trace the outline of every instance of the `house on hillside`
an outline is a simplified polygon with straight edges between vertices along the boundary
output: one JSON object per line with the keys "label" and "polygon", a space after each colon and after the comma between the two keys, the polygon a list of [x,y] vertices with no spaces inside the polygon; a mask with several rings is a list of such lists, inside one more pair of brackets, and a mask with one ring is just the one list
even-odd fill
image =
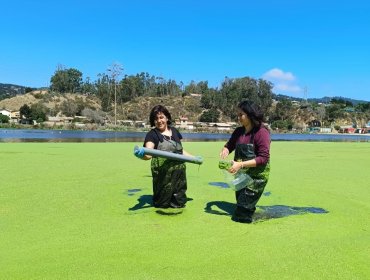
{"label": "house on hillside", "polygon": [[351,126],[341,126],[339,130],[340,133],[354,133],[356,129]]}
{"label": "house on hillside", "polygon": [[12,122],[17,123],[20,118],[20,112],[18,111],[11,111],[6,109],[2,109],[1,111],[0,109],[0,114],[4,115],[9,117],[9,122]]}
{"label": "house on hillside", "polygon": [[9,110],[3,109],[1,111],[0,109],[0,114],[5,115],[3,116],[8,116],[10,119],[11,113]]}
{"label": "house on hillside", "polygon": [[193,122],[189,122],[188,118],[183,116],[182,116],[177,120],[175,122],[175,126],[182,129],[193,130],[194,128],[194,124]]}
{"label": "house on hillside", "polygon": [[132,120],[117,120],[117,122],[119,125],[132,127],[133,125],[134,127],[134,121]]}
{"label": "house on hillside", "polygon": [[366,125],[364,129],[364,133],[370,133],[370,120]]}
{"label": "house on hillside", "polygon": [[215,130],[222,131],[230,131],[232,127],[232,125],[228,123],[209,123],[209,127],[212,127],[217,129]]}
{"label": "house on hillside", "polygon": [[134,124],[135,127],[140,128],[145,128],[146,126],[146,122],[144,121],[135,121]]}
{"label": "house on hillside", "polygon": [[73,117],[69,117],[53,116],[49,116],[47,121],[44,121],[43,124],[48,127],[58,126],[62,126],[66,124],[71,124],[74,118]]}
{"label": "house on hillside", "polygon": [[321,122],[318,120],[313,120],[311,121],[307,124],[311,127],[321,127]]}

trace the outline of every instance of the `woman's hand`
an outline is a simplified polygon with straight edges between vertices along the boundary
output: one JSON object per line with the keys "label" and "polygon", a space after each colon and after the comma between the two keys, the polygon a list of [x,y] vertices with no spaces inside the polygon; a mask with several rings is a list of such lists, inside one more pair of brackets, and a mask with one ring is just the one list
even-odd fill
{"label": "woman's hand", "polygon": [[229,154],[229,150],[225,147],[224,146],[220,153],[220,155],[221,159],[225,159]]}
{"label": "woman's hand", "polygon": [[236,173],[243,167],[243,163],[241,162],[233,161],[233,164],[230,169],[227,170],[232,174],[235,174]]}

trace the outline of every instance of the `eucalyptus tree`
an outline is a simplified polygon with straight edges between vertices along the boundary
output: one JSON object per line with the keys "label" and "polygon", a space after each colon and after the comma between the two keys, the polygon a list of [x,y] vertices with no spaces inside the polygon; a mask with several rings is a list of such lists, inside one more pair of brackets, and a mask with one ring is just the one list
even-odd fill
{"label": "eucalyptus tree", "polygon": [[188,94],[206,94],[209,89],[208,85],[208,81],[202,81],[198,82],[198,83],[192,80],[189,85],[185,86],[185,93]]}
{"label": "eucalyptus tree", "polygon": [[152,75],[151,77],[148,72],[140,72],[142,73],[138,74],[137,75],[143,88],[143,92],[142,95],[145,96],[149,96],[152,94],[153,90],[155,87],[155,77]]}
{"label": "eucalyptus tree", "polygon": [[111,109],[112,103],[112,99],[113,99],[111,95],[110,86],[112,82],[107,74],[103,73],[104,74],[98,74],[98,78],[95,83],[96,93],[97,97],[100,98],[101,102],[102,110],[105,111],[110,111]]}
{"label": "eucalyptus tree", "polygon": [[192,80],[187,86],[186,84],[184,91],[186,95],[194,94],[198,93],[197,90],[197,84],[196,82]]}
{"label": "eucalyptus tree", "polygon": [[222,108],[222,105],[224,101],[224,98],[222,97],[222,93],[212,88],[206,88],[208,89],[202,92],[200,103],[201,101],[201,107],[206,109],[217,108]]}
{"label": "eucalyptus tree", "polygon": [[84,80],[86,81],[82,83],[82,93],[87,94],[96,94],[96,88],[94,84],[94,83],[91,82],[90,77],[88,77]]}
{"label": "eucalyptus tree", "polygon": [[166,84],[167,86],[167,93],[168,95],[177,96],[181,95],[182,93],[180,85],[177,84],[175,80],[171,79],[169,79]]}
{"label": "eucalyptus tree", "polygon": [[226,77],[222,83],[220,91],[221,95],[224,99],[224,101],[221,105],[220,109],[227,115],[232,118],[236,118],[236,107],[239,102],[245,99],[250,100],[257,104],[266,112],[270,107],[272,103],[272,84],[264,80],[257,80],[249,77],[237,78],[234,79]]}
{"label": "eucalyptus tree", "polygon": [[119,102],[122,103],[127,102],[140,96],[144,95],[145,85],[145,84],[142,78],[143,77],[138,74],[136,76],[132,75],[129,76],[127,75],[122,79],[119,85],[120,86],[119,97]]}

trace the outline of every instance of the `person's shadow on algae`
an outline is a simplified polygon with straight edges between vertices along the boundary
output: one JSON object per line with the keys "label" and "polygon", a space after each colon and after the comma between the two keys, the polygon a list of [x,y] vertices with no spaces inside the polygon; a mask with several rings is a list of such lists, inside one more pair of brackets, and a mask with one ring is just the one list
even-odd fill
{"label": "person's shadow on algae", "polygon": [[[137,200],[137,204],[132,207],[128,208],[129,211],[137,211],[143,209],[152,208],[154,207],[153,202],[153,195],[141,195]],[[182,213],[183,209],[182,208],[178,209],[174,208],[162,209],[158,208],[155,212],[162,215],[177,215]],[[191,198],[187,198],[187,202],[188,201],[194,200]]]}
{"label": "person's shadow on algae", "polygon": [[[256,206],[256,211],[253,216],[253,222],[262,222],[267,220],[281,218],[293,215],[299,215],[308,213],[319,214],[324,214],[329,212],[323,208],[313,207],[302,207],[282,205],[272,205],[270,206]],[[204,209],[206,213],[218,215],[232,216],[236,208],[236,204],[224,201],[212,201],[207,203]],[[267,196],[271,194],[269,191],[263,194]]]}
{"label": "person's shadow on algae", "polygon": [[137,204],[132,207],[131,207],[127,210],[131,211],[134,211],[147,208],[153,207],[152,196],[153,195],[142,195],[136,200],[138,201]]}

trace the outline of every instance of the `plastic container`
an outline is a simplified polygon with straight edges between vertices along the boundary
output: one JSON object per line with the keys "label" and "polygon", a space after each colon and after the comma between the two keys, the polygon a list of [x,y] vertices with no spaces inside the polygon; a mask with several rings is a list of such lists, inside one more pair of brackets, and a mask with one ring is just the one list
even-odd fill
{"label": "plastic container", "polygon": [[223,170],[224,176],[225,176],[225,180],[228,185],[230,188],[231,189],[235,191],[239,191],[241,189],[252,185],[253,183],[253,179],[247,174],[243,172],[238,172],[234,175],[225,170]]}

